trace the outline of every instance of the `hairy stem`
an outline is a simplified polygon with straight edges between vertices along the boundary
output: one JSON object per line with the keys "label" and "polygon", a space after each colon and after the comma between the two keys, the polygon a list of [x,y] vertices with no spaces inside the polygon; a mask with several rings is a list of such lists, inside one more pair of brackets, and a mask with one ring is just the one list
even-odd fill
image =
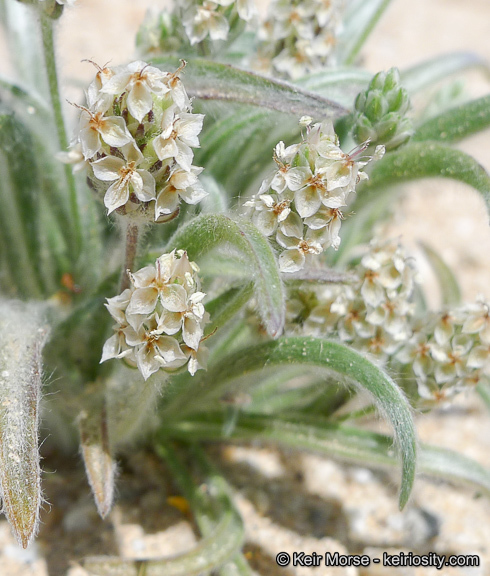
{"label": "hairy stem", "polygon": [[[49,88],[53,109],[56,129],[60,148],[63,151],[68,148],[68,140],[65,127],[62,110],[56,65],[53,28],[53,20],[47,15],[41,12],[41,26],[44,56],[46,67]],[[78,257],[82,242],[82,238],[80,222],[80,216],[77,198],[76,184],[72,171],[71,166],[65,165],[64,170],[69,193],[71,214],[73,226],[73,235],[71,239],[74,260]]]}
{"label": "hairy stem", "polygon": [[130,223],[128,223],[126,230],[126,240],[125,259],[120,284],[121,292],[130,286],[130,280],[127,272],[133,270],[138,244],[139,230],[138,226]]}

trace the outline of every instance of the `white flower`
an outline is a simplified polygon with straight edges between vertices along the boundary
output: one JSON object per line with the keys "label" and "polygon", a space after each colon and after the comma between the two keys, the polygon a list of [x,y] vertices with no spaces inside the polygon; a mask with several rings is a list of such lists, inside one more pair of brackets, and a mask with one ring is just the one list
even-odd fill
{"label": "white flower", "polygon": [[279,255],[279,267],[282,272],[293,273],[302,269],[305,265],[307,255],[319,255],[323,250],[322,245],[312,237],[311,231],[308,231],[305,240],[301,237],[287,236],[280,231],[278,231],[276,238],[279,245],[286,249]]}
{"label": "white flower", "polygon": [[82,149],[80,142],[77,142],[71,146],[68,152],[59,152],[55,154],[56,159],[60,161],[65,164],[72,164],[73,168],[72,170],[74,174],[80,172],[85,169],[89,165],[83,154]]}
{"label": "white flower", "polygon": [[99,109],[93,112],[86,108],[80,107],[82,111],[79,124],[79,132],[78,141],[80,142],[85,160],[93,158],[102,148],[102,141],[112,147],[120,147],[125,145],[134,140],[127,128],[123,118],[115,116],[105,117],[104,115],[105,109]]}
{"label": "white flower", "polygon": [[463,376],[466,365],[467,358],[473,344],[472,338],[468,335],[464,334],[460,334],[453,337],[451,341],[445,346],[433,344],[431,348],[431,355],[436,362],[435,374],[435,379],[438,384],[442,384],[454,380],[459,377]]}
{"label": "white flower", "polygon": [[175,334],[181,330],[184,342],[190,348],[197,350],[201,339],[203,335],[203,325],[202,321],[204,317],[205,311],[202,301],[205,296],[204,292],[194,292],[187,300],[185,309],[181,311],[171,312],[165,310],[159,320],[158,329],[169,335]]}
{"label": "white flower", "polygon": [[182,366],[187,362],[187,358],[181,349],[177,340],[169,336],[163,336],[158,327],[156,316],[152,316],[142,324],[137,331],[130,326],[124,330],[126,339],[128,345],[136,349],[135,355],[137,366],[145,380],[152,374],[156,372],[161,368],[169,370],[174,370]]}
{"label": "white flower", "polygon": [[189,359],[188,366],[188,371],[193,377],[198,369],[206,369],[209,356],[209,352],[208,348],[201,344],[197,350],[195,350],[187,346],[182,346],[183,352],[187,355]]}
{"label": "white flower", "polygon": [[209,35],[212,41],[225,40],[228,36],[229,28],[229,24],[225,16],[217,11],[218,5],[216,2],[205,0],[202,6],[195,6],[189,9],[184,15],[183,22],[186,33],[192,45],[202,41]]}
{"label": "white flower", "polygon": [[141,123],[143,119],[153,107],[153,95],[160,97],[171,91],[166,82],[169,74],[162,71],[141,61],[136,61],[129,64],[112,76],[104,85],[100,91],[103,93],[118,96],[127,93],[126,100],[128,109],[130,113],[137,121]]}
{"label": "white flower", "polygon": [[156,267],[148,266],[131,275],[131,280],[134,286],[134,290],[132,294],[126,311],[127,315],[147,315],[153,313],[159,301],[164,310],[171,312],[184,312],[187,308],[187,292],[181,281],[177,283],[178,277],[174,271],[178,261],[174,252],[164,255],[156,260]]}
{"label": "white flower", "polygon": [[[291,201],[286,199],[282,200],[277,195],[261,194],[258,198],[254,198],[249,201],[244,203],[244,206],[255,208],[251,219],[263,235],[270,236],[275,233],[279,225],[283,225],[287,219],[291,220],[295,215],[290,216],[291,212],[290,205]],[[287,235],[294,235],[294,232],[290,234],[287,233],[289,223],[281,227],[282,231]],[[299,221],[299,233],[301,236],[302,228],[301,221]]]}
{"label": "white flower", "polygon": [[153,139],[153,146],[157,156],[161,161],[172,158],[186,171],[190,171],[193,157],[193,153],[190,147],[199,147],[199,142],[198,135],[202,129],[204,115],[180,112],[178,115],[171,109],[164,113],[161,124],[162,132]]}
{"label": "white flower", "polygon": [[480,297],[476,303],[469,307],[469,313],[466,320],[463,325],[462,330],[464,334],[478,334],[484,344],[490,344],[490,306]]}
{"label": "white flower", "polygon": [[137,198],[145,203],[155,199],[155,181],[152,175],[148,171],[136,168],[144,159],[142,154],[133,144],[122,148],[126,160],[113,156],[107,156],[91,163],[95,175],[99,180],[107,182],[113,182],[108,189],[104,198],[104,203],[108,210],[108,214],[127,203],[132,192]]}
{"label": "white flower", "polygon": [[198,179],[198,175],[202,172],[202,168],[192,166],[190,172],[178,167],[173,169],[166,185],[158,195],[155,205],[155,221],[161,216],[174,213],[177,209],[181,199],[190,204],[195,204],[201,201],[207,194],[202,187]]}

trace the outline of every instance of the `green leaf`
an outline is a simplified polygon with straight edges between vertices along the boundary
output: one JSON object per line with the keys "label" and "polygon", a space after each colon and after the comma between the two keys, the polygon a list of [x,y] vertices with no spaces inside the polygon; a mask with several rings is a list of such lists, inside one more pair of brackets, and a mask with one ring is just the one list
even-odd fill
{"label": "green leaf", "polygon": [[212,334],[232,318],[245,306],[252,296],[253,292],[253,283],[249,283],[244,286],[232,288],[205,304],[206,311],[210,314],[210,323],[206,325],[205,336]]}
{"label": "green leaf", "polygon": [[475,461],[459,453],[446,449],[426,445],[422,445],[419,454],[420,472],[431,477],[440,478],[461,485],[467,486],[471,488],[483,491],[490,498],[490,471]]}
{"label": "green leaf", "polygon": [[38,444],[39,410],[42,381],[42,350],[47,338],[48,331],[43,318],[43,306],[38,304],[25,304],[18,301],[1,300],[0,305],[0,491],[4,511],[18,541],[25,549],[34,536],[39,524],[39,511],[42,499],[40,483],[41,479]]}
{"label": "green leaf", "polygon": [[417,141],[432,140],[436,140],[440,142],[456,142],[482,130],[490,126],[490,96],[486,96],[476,100],[470,101],[449,110],[435,117],[428,120],[420,126],[417,129],[413,139]]}
{"label": "green leaf", "polygon": [[116,465],[112,456],[109,439],[106,410],[105,405],[97,406],[92,403],[89,411],[83,410],[78,418],[81,451],[88,480],[93,494],[97,509],[101,517],[105,518],[112,508],[114,492]]}
{"label": "green leaf", "polygon": [[486,171],[475,159],[463,152],[435,142],[411,142],[397,151],[389,153],[373,166],[369,179],[359,187],[357,196],[350,208],[355,215],[347,220],[343,226],[342,242],[338,251],[330,254],[330,263],[345,263],[349,258],[350,253],[354,247],[372,239],[374,226],[389,215],[398,192],[392,189],[394,185],[407,181],[429,177],[450,178],[470,185],[482,194],[489,211],[490,211],[490,178]]}
{"label": "green leaf", "polygon": [[348,109],[352,109],[356,97],[359,92],[366,89],[372,78],[372,74],[368,71],[349,68],[336,68],[332,70],[327,69],[307,75],[296,81],[296,83],[310,91],[330,97]]}
{"label": "green leaf", "polygon": [[38,11],[17,1],[11,0],[3,0],[0,8],[2,13],[0,20],[4,26],[6,33],[9,50],[17,76],[25,86],[29,87],[32,92],[37,92],[47,101],[49,97],[48,86],[47,86],[39,23]]}
{"label": "green leaf", "polygon": [[452,271],[437,252],[428,245],[422,242],[418,242],[436,276],[441,294],[442,298],[442,303],[445,307],[461,305],[461,293],[458,281]]}
{"label": "green leaf", "polygon": [[341,32],[337,40],[337,58],[340,64],[349,65],[353,64],[361,49],[382,15],[389,5],[391,0],[355,0],[350,2],[346,11]]}
{"label": "green leaf", "polygon": [[222,477],[213,473],[206,476],[205,484],[208,488],[205,494],[195,486],[189,474],[183,467],[169,446],[157,445],[156,451],[166,461],[191,504],[200,528],[205,536],[191,551],[168,558],[145,560],[130,560],[117,557],[93,557],[84,560],[83,567],[96,576],[140,576],[144,573],[148,576],[198,576],[216,569],[236,557],[242,547],[244,536],[243,523],[232,502],[227,485]]}
{"label": "green leaf", "polygon": [[468,184],[482,194],[488,209],[490,212],[490,178],[486,171],[475,159],[463,152],[435,142],[414,142],[408,144],[398,151],[388,154],[373,166],[369,179],[360,189],[356,202],[352,207],[354,211],[372,201],[379,191],[388,186],[406,181],[429,177],[439,177],[453,179]]}
{"label": "green leaf", "polygon": [[[346,114],[345,108],[336,102],[306,91],[286,82],[275,80],[228,65],[202,59],[188,60],[185,70],[182,74],[184,84],[189,96],[204,100],[225,101],[251,105],[300,117],[306,114],[319,119]],[[154,58],[152,64],[168,69],[179,68],[180,60],[175,57]]]}
{"label": "green leaf", "polygon": [[[396,442],[402,459],[402,483],[400,495],[400,507],[404,506],[408,500],[415,476],[416,446],[415,432],[410,407],[404,395],[395,382],[383,371],[357,352],[339,343],[314,338],[290,337],[274,341],[264,342],[246,349],[242,349],[225,358],[217,365],[209,369],[208,373],[202,378],[202,384],[198,390],[194,387],[191,391],[177,399],[179,410],[172,404],[173,413],[179,412],[179,419],[197,409],[201,411],[208,409],[212,410],[228,385],[228,380],[262,371],[265,366],[298,365],[319,367],[334,372],[350,379],[371,395],[377,407],[394,429]],[[172,415],[167,412],[165,418],[171,419]]]}
{"label": "green leaf", "polygon": [[[206,171],[211,173],[228,191],[233,200],[243,193],[253,184],[258,188],[258,183],[254,180],[259,177],[267,165],[273,170],[273,149],[280,140],[288,141],[299,136],[298,118],[285,116],[275,112],[248,107],[240,107],[224,115],[222,111],[217,121],[210,126],[206,123],[201,139],[201,149],[196,151],[196,163],[206,166]],[[207,108],[200,110],[205,112]]]}
{"label": "green leaf", "polygon": [[201,211],[204,213],[225,213],[228,209],[228,200],[225,189],[214,179],[210,173],[206,173],[200,176],[200,180],[204,188],[208,194],[201,202]]}
{"label": "green leaf", "polygon": [[487,407],[489,411],[490,409],[490,383],[487,381],[480,381],[477,386],[477,391]]}
{"label": "green leaf", "polygon": [[[373,468],[388,469],[398,465],[392,438],[366,430],[330,423],[322,419],[304,417],[299,415],[285,418],[276,418],[241,414],[228,440],[242,442],[254,441],[269,442],[289,448],[312,451],[323,455]],[[418,449],[418,473],[437,478],[485,492],[490,498],[490,471],[471,459],[450,450],[422,444]],[[188,441],[222,441],[222,416],[217,414],[209,414],[201,420],[182,420],[162,427],[162,434]]]}
{"label": "green leaf", "polygon": [[429,87],[455,74],[475,68],[480,68],[488,74],[489,70],[488,63],[481,57],[473,53],[458,52],[450,54],[445,54],[434,58],[405,70],[401,72],[402,84],[406,87],[409,92],[414,93]]}
{"label": "green leaf", "polygon": [[283,329],[285,320],[285,309],[284,292],[277,264],[272,250],[266,238],[250,222],[243,220],[235,221],[225,215],[201,215],[178,229],[169,241],[165,251],[169,251],[173,249],[186,249],[190,259],[194,260],[214,248],[220,246],[227,245],[243,254],[247,259],[255,288],[255,295],[262,320],[269,334],[273,337],[279,336]]}
{"label": "green leaf", "polygon": [[0,237],[5,256],[4,263],[15,282],[15,286],[5,287],[7,291],[24,297],[39,298],[44,292],[42,276],[39,266],[38,241],[39,233],[37,216],[39,205],[38,171],[33,151],[33,142],[30,134],[14,115],[3,113],[0,117],[0,171],[2,175],[0,182],[0,196],[2,207],[0,211]]}

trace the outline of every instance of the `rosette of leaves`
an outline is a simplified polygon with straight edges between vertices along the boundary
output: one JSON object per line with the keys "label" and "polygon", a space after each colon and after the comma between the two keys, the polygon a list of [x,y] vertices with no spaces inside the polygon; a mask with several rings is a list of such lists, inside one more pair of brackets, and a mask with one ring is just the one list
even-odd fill
{"label": "rosette of leaves", "polygon": [[[212,467],[200,449],[209,441],[258,442],[306,450],[366,466],[401,469],[400,506],[407,502],[417,471],[464,484],[487,494],[490,490],[489,471],[467,457],[416,443],[411,407],[403,390],[405,381],[340,339],[285,333],[285,301],[289,288],[311,283],[349,283],[344,267],[372,237],[374,227],[388,215],[397,198],[395,185],[418,178],[441,177],[459,180],[475,188],[489,202],[490,176],[474,159],[450,144],[490,125],[489,96],[450,107],[416,125],[412,140],[374,163],[348,211],[356,213],[342,224],[340,249],[327,249],[318,266],[285,276],[279,269],[277,255],[268,238],[241,212],[237,197],[255,193],[262,178],[273,171],[272,151],[280,140],[288,144],[302,140],[298,119],[305,115],[317,122],[332,118],[344,154],[350,154],[356,95],[369,88],[371,73],[351,67],[389,1],[359,0],[348,2],[335,44],[335,60],[341,68],[320,69],[290,84],[246,70],[256,55],[257,39],[253,30],[230,36],[216,51],[209,37],[205,46],[185,44],[185,53],[169,53],[175,44],[167,43],[165,52],[152,44],[151,63],[162,70],[177,70],[183,56],[188,61],[181,78],[197,113],[206,114],[195,161],[204,168],[202,183],[208,195],[200,205],[183,205],[178,217],[167,223],[150,225],[136,246],[129,241],[127,229],[114,226],[83,179],[53,159],[67,144],[56,73],[52,21],[33,6],[1,0],[2,18],[19,78],[0,78],[0,188],[1,322],[16,329],[3,331],[0,340],[0,444],[1,458],[18,452],[19,462],[1,468],[0,480],[5,511],[21,544],[26,545],[35,534],[41,500],[38,437],[41,368],[57,377],[44,386],[45,393],[54,392],[44,423],[51,445],[62,442],[74,451],[80,443],[88,476],[100,514],[106,516],[112,505],[117,454],[135,448],[135,437],[163,459],[189,502],[203,539],[196,549],[177,557],[136,562],[116,557],[94,558],[86,561],[92,574],[137,574],[143,564],[153,574],[196,574],[217,569],[225,573],[251,574],[247,561],[241,554],[243,527],[223,474]],[[111,335],[111,317],[103,311],[106,299],[122,292],[117,287],[129,261],[133,272],[154,264],[158,256],[182,250],[199,266],[208,319],[203,336],[210,351],[207,371],[164,373],[158,370],[146,379],[121,359],[100,363],[104,343]],[[483,65],[478,56],[457,54],[441,57],[400,72],[401,86],[423,104],[425,90],[455,74]],[[356,423],[356,413],[347,427],[334,413],[362,389],[393,430],[392,435],[374,434]],[[432,259],[449,300],[448,268]],[[482,397],[490,397],[487,385],[477,385]],[[256,320],[252,323],[245,311],[249,302]],[[6,408],[16,405],[26,408],[15,412]]]}

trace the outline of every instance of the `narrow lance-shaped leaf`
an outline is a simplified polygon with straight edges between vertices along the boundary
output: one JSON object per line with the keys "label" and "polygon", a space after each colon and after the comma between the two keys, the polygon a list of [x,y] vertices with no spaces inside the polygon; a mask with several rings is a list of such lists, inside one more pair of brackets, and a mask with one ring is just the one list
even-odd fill
{"label": "narrow lance-shaped leaf", "polygon": [[26,297],[39,297],[43,291],[43,279],[38,266],[38,224],[36,217],[38,210],[38,172],[33,152],[33,141],[30,134],[22,123],[12,114],[0,114],[0,171],[2,175],[0,182],[0,199],[2,207],[0,211],[0,239],[5,250],[4,266],[9,269],[16,285],[6,287],[6,291]]}
{"label": "narrow lance-shaped leaf", "polygon": [[[236,556],[243,544],[244,532],[242,520],[234,508],[221,478],[215,475],[206,479],[209,498],[197,497],[198,491],[191,484],[188,474],[179,467],[177,479],[188,488],[188,496],[194,495],[192,502],[195,507],[196,517],[205,537],[192,549],[188,552],[168,558],[160,558],[148,560],[134,560],[115,557],[97,557],[87,558],[83,563],[84,568],[95,576],[173,576],[198,576],[216,569]],[[156,451],[171,464],[173,473],[177,473],[175,468],[178,464],[170,451],[160,445]],[[209,510],[219,510],[215,523],[209,516]]]}
{"label": "narrow lance-shaped leaf", "polygon": [[230,289],[211,301],[206,303],[206,310],[210,315],[210,323],[206,325],[205,335],[211,334],[222,326],[243,308],[250,299],[253,293],[253,284],[249,283],[244,286]]}
{"label": "narrow lance-shaped leaf", "polygon": [[10,48],[9,53],[13,57],[13,62],[17,75],[26,87],[27,85],[31,91],[37,91],[46,101],[48,96],[48,89],[44,69],[44,61],[37,14],[31,7],[19,2],[3,1],[0,6],[2,23],[7,34],[7,40]]}
{"label": "narrow lance-shaped leaf", "polygon": [[[223,476],[213,467],[200,447],[196,444],[192,446],[190,450],[194,469],[203,478],[207,488],[206,492],[199,490],[189,472],[183,465],[169,443],[165,440],[157,444],[156,451],[164,459],[172,473],[173,478],[184,496],[190,503],[192,511],[201,534],[205,537],[212,533],[220,516],[228,512],[233,512],[237,518],[237,526],[241,525],[241,530],[244,534],[244,529],[240,515],[234,505],[230,487]],[[229,574],[235,576],[251,575],[250,567],[238,549],[236,555],[226,564],[220,568],[220,575],[224,576]],[[208,494],[213,494],[213,499],[209,498]]]}
{"label": "narrow lance-shaped leaf", "polygon": [[373,167],[369,179],[363,186],[353,207],[356,211],[362,206],[371,202],[376,195],[386,186],[412,180],[429,177],[439,177],[453,179],[468,184],[482,194],[489,211],[490,211],[490,177],[483,167],[474,159],[466,153],[435,142],[414,142],[408,144],[398,151],[388,154]]}
{"label": "narrow lance-shaped leaf", "polygon": [[[299,137],[298,116],[288,115],[249,106],[240,106],[226,114],[220,109],[219,119],[210,126],[206,122],[201,139],[201,148],[196,151],[196,162],[206,168],[228,191],[230,198],[236,199],[237,191],[244,192],[254,183],[258,189],[257,180],[267,166],[273,167],[273,149],[280,140],[290,143]],[[205,113],[208,107],[201,104],[200,110]]]}
{"label": "narrow lance-shaped leaf", "polygon": [[418,141],[431,140],[436,140],[442,142],[456,142],[482,130],[490,126],[490,96],[486,96],[481,98],[462,104],[428,120],[418,127],[413,138]]}
{"label": "narrow lance-shaped leaf", "polygon": [[[308,115],[320,119],[344,114],[348,111],[339,104],[316,94],[309,92],[289,83],[272,79],[228,65],[201,59],[189,60],[183,73],[184,82],[189,96],[205,100],[219,100],[251,105],[297,116]],[[176,57],[154,58],[152,64],[164,66],[166,69],[179,67],[180,62]]]}
{"label": "narrow lance-shaped leaf", "polygon": [[87,475],[99,514],[104,519],[110,511],[113,501],[116,465],[112,457],[109,438],[107,417],[105,407],[97,407],[91,406],[90,412],[84,411],[80,414],[78,419],[80,435],[81,449]]}
{"label": "narrow lance-shaped leaf", "polygon": [[487,62],[481,57],[473,53],[458,52],[450,54],[446,54],[434,58],[405,70],[401,72],[402,85],[406,87],[409,92],[414,93],[429,87],[457,73],[474,68],[480,68],[488,74],[490,69]]}
{"label": "narrow lance-shaped leaf", "polygon": [[186,249],[191,260],[195,260],[201,255],[218,246],[228,245],[245,255],[249,263],[255,290],[255,294],[263,322],[269,334],[274,337],[279,336],[283,329],[285,320],[285,309],[284,292],[277,264],[272,250],[266,238],[250,222],[243,220],[236,221],[223,215],[201,215],[179,229],[169,241],[165,251],[169,251],[173,249]]}
{"label": "narrow lance-shaped leaf", "polygon": [[[271,442],[288,448],[307,450],[348,462],[353,462],[365,466],[382,469],[397,467],[397,459],[393,449],[393,439],[387,436],[364,430],[298,415],[286,418],[276,418],[242,414],[238,419],[235,427],[227,440],[242,442],[251,441]],[[430,477],[438,478],[485,492],[490,498],[490,471],[475,461],[451,450],[423,444],[418,449],[418,472]],[[222,414],[207,414],[206,421],[195,420],[175,422],[161,428],[161,434],[189,441],[195,440],[204,441],[222,440]],[[211,416],[216,416],[214,422]]]}
{"label": "narrow lance-shaped leaf", "polygon": [[[400,496],[400,507],[404,506],[408,500],[415,476],[416,454],[416,436],[410,407],[406,398],[395,382],[383,371],[357,352],[339,343],[314,338],[290,337],[276,341],[266,342],[234,353],[209,370],[202,380],[202,385],[198,390],[192,389],[192,399],[185,393],[172,404],[172,413],[179,412],[179,418],[185,418],[186,413],[192,413],[193,407],[199,406],[199,410],[212,409],[228,385],[228,380],[262,370],[264,366],[289,365],[315,366],[335,372],[354,381],[371,395],[378,409],[393,427],[397,444],[402,461],[402,482]],[[166,412],[166,417],[171,420],[171,413]]]}
{"label": "narrow lance-shaped leaf", "polygon": [[418,242],[423,251],[436,276],[441,294],[443,306],[456,306],[461,304],[461,292],[458,281],[452,271],[437,252],[428,245],[422,242]]}
{"label": "narrow lance-shaped leaf", "polygon": [[338,39],[337,56],[340,63],[348,65],[352,64],[355,60],[361,49],[383,13],[392,0],[354,0],[348,7],[343,23],[343,27]]}
{"label": "narrow lance-shaped leaf", "polygon": [[490,383],[486,381],[480,381],[477,387],[477,390],[484,403],[485,403],[489,411],[490,409]]}
{"label": "narrow lance-shaped leaf", "polygon": [[35,306],[13,301],[0,301],[0,490],[4,511],[18,541],[25,549],[34,536],[38,527],[41,498],[38,440],[39,407],[42,379],[42,363],[41,352],[47,337],[47,329],[42,319],[42,312]]}
{"label": "narrow lance-shaped leaf", "polygon": [[296,81],[297,84],[312,92],[321,94],[332,98],[337,102],[349,109],[352,107],[356,97],[359,92],[366,89],[372,78],[372,74],[364,70],[348,68],[337,68],[333,69],[327,69],[304,76]]}

